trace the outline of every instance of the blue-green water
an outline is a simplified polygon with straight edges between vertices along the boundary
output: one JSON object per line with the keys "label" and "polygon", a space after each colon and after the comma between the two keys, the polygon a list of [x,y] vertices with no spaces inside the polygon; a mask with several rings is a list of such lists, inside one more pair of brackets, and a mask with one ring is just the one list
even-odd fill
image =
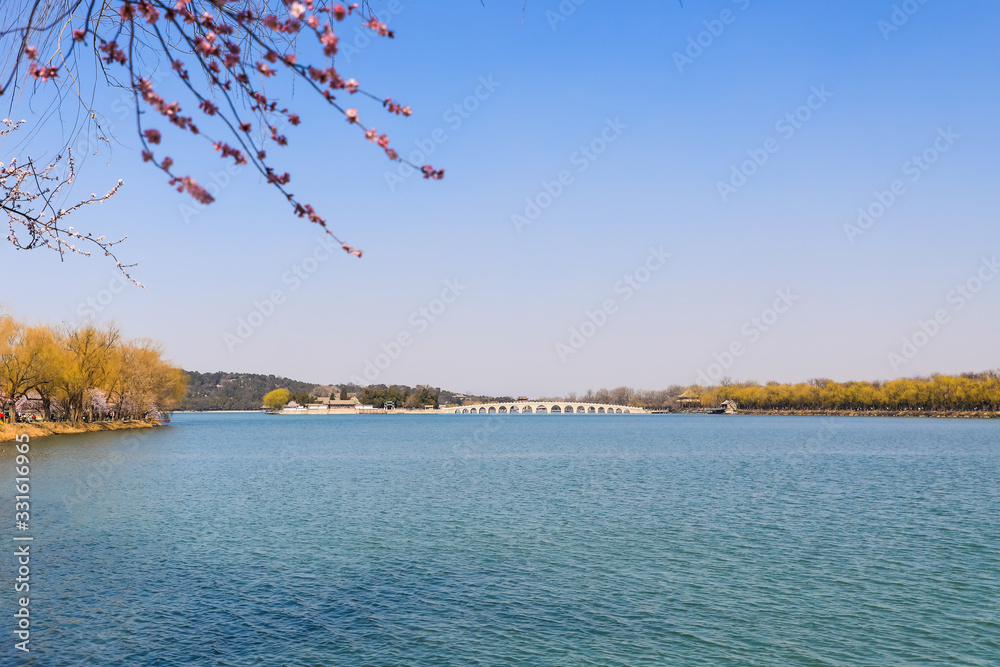
{"label": "blue-green water", "polygon": [[[36,440],[32,445],[31,665],[958,665],[1000,665],[1000,424],[982,421],[911,419],[694,416],[411,416],[271,417],[260,415],[177,415],[171,428]],[[26,662],[12,646],[16,594],[8,584],[0,596],[4,664]],[[5,521],[13,527],[13,447],[2,446]],[[5,581],[15,576],[10,545],[2,553]]]}

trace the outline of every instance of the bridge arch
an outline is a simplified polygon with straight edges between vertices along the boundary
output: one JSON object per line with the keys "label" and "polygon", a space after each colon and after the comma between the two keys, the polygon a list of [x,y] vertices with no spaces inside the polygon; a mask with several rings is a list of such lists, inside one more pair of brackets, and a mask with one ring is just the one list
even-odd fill
{"label": "bridge arch", "polygon": [[505,403],[497,402],[473,405],[459,406],[452,408],[443,409],[441,413],[452,414],[565,414],[632,414],[647,412],[641,408],[632,408],[624,406],[581,402],[561,403]]}

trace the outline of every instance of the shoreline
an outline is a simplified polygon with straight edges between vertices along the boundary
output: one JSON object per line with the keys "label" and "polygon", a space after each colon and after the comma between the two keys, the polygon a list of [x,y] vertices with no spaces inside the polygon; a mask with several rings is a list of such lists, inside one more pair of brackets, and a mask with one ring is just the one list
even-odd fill
{"label": "shoreline", "polygon": [[159,426],[155,422],[137,421],[129,421],[125,422],[83,422],[79,423],[63,422],[43,422],[8,424],[0,424],[0,443],[14,441],[17,436],[28,435],[31,440],[43,437],[59,435],[67,435],[107,431],[129,430],[143,428],[153,428]]}

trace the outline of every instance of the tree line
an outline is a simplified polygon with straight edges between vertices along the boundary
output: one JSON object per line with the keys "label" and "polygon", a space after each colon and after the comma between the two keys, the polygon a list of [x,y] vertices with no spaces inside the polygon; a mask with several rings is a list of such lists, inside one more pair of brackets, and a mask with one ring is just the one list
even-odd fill
{"label": "tree line", "polygon": [[623,386],[610,389],[601,388],[596,391],[589,389],[583,394],[569,392],[566,396],[553,399],[558,401],[565,400],[571,402],[577,401],[588,403],[608,404],[643,408],[653,410],[669,409],[675,405],[676,399],[686,388],[679,385],[670,385],[667,389],[659,390],[641,390]]}
{"label": "tree line", "polygon": [[[251,401],[253,405],[243,409],[259,409],[262,403],[267,408],[280,409],[292,401],[302,406],[316,401],[317,397],[345,400],[350,395],[356,396],[361,404],[382,408],[389,402],[397,408],[418,409],[428,407],[436,408],[448,404],[468,404],[501,401],[513,401],[512,397],[498,397],[461,394],[428,385],[419,385],[412,387],[405,385],[374,385],[362,386],[354,384],[328,385],[308,385],[308,390],[301,387],[306,383],[298,383],[277,377],[278,387],[263,392],[263,401],[259,392]],[[192,405],[194,390],[193,384],[184,405]],[[243,376],[246,374],[225,374],[229,377]],[[269,376],[273,381],[275,376]]]}
{"label": "tree line", "polygon": [[825,379],[817,379],[795,384],[780,384],[772,381],[762,386],[753,382],[730,384],[705,388],[695,388],[700,395],[700,403],[706,407],[716,407],[728,400],[735,402],[739,408],[755,410],[833,410],[866,411],[882,410],[895,411],[1000,411],[1000,371],[988,371],[980,373],[965,373],[957,376],[935,375],[925,378],[907,378],[881,382],[836,382]]}
{"label": "tree line", "polygon": [[[929,377],[866,382],[837,382],[827,379],[812,379],[802,383],[786,384],[771,381],[762,385],[756,381],[734,382],[724,378],[719,386],[673,385],[661,390],[642,390],[624,386],[608,389],[589,390],[582,394],[571,392],[559,397],[540,397],[532,400],[599,403],[657,410],[674,411],[689,406],[677,398],[693,399],[695,407],[715,408],[727,401],[734,401],[740,409],[749,410],[942,411],[1000,411],[1000,370],[951,376],[936,374]],[[372,385],[367,387],[349,387],[362,403],[379,408],[392,401],[396,407],[416,408],[452,404],[472,404],[486,402],[511,402],[511,397],[465,396],[423,385],[413,388],[401,385]],[[304,392],[292,393],[286,391],[270,399],[274,407],[282,407],[291,399],[301,404],[311,401],[317,392],[308,395]]]}
{"label": "tree line", "polygon": [[[396,408],[418,409],[424,407],[439,408],[439,391],[425,385],[419,385],[415,388],[398,385],[373,385],[362,388],[359,398],[360,403],[380,409],[391,403]],[[302,392],[294,394],[282,388],[267,393],[263,398],[263,405],[268,408],[279,409],[292,402],[302,405],[315,401],[317,396]],[[330,395],[331,399],[346,400],[348,395],[345,387],[340,390],[339,394],[334,390]]]}
{"label": "tree line", "polygon": [[158,412],[172,410],[185,395],[187,379],[183,371],[164,360],[161,344],[147,338],[125,339],[114,324],[52,327],[44,325],[29,325],[8,315],[0,314],[0,406],[6,422],[13,422],[21,414],[41,415],[42,419],[53,419],[70,421],[144,418]]}
{"label": "tree line", "polygon": [[859,382],[855,381],[841,382],[819,378],[800,383],[787,384],[770,381],[762,385],[756,381],[736,382],[724,378],[719,386],[672,385],[662,390],[638,390],[624,386],[611,389],[588,390],[585,394],[569,393],[562,397],[539,400],[576,401],[638,407],[654,410],[674,410],[684,407],[676,400],[682,395],[694,399],[695,406],[710,408],[719,407],[726,401],[734,401],[738,408],[749,410],[794,410],[897,411],[1000,411],[1000,370],[951,376],[936,374],[922,378],[907,378],[888,381]]}

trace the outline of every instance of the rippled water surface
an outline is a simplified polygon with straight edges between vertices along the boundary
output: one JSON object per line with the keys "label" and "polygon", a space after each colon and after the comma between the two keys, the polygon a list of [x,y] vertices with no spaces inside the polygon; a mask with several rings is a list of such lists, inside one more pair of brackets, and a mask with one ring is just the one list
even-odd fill
{"label": "rippled water surface", "polygon": [[[998,665],[1000,656],[1000,423],[958,420],[700,416],[349,416],[277,417],[254,415],[178,415],[169,429],[36,440],[32,445],[32,665],[860,665]],[[0,598],[4,623],[2,663],[22,664],[10,631],[16,596],[8,584]],[[7,522],[13,525],[13,461],[11,444],[1,447]],[[15,574],[9,546],[1,554],[7,582]]]}

